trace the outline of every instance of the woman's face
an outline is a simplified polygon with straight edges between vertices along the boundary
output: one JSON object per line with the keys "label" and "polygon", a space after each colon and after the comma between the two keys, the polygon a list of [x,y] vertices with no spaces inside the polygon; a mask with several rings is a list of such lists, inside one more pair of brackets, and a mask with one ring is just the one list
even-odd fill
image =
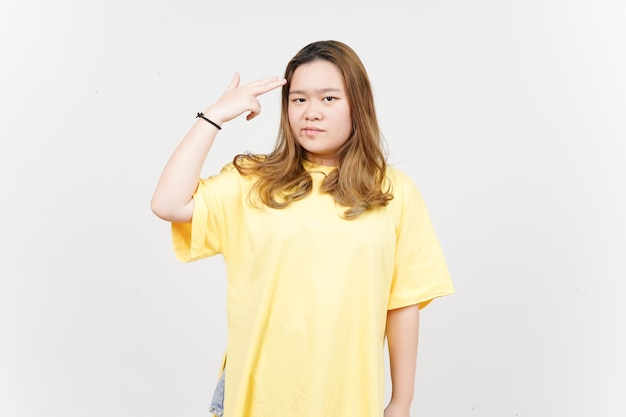
{"label": "woman's face", "polygon": [[288,111],[289,124],[298,143],[305,149],[307,159],[321,165],[336,166],[338,162],[338,151],[348,139],[352,133],[352,123],[349,105],[343,78],[339,70],[333,63],[323,60],[317,60],[299,66],[294,72],[290,85]]}

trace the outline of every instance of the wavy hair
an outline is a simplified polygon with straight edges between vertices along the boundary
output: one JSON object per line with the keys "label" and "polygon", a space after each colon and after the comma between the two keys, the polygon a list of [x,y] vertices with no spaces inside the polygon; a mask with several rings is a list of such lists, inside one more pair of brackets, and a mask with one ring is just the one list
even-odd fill
{"label": "wavy hair", "polygon": [[389,184],[385,182],[387,168],[383,146],[383,138],[378,125],[371,85],[363,63],[353,49],[341,42],[329,40],[311,43],[299,51],[288,64],[285,71],[286,84],[282,88],[281,116],[279,132],[274,150],[267,155],[239,154],[232,161],[242,176],[255,174],[259,177],[252,189],[265,205],[274,208],[283,208],[309,194],[313,187],[312,177],[303,165],[307,151],[298,144],[289,123],[288,114],[290,84],[296,69],[301,65],[319,60],[331,62],[339,69],[344,79],[354,132],[339,150],[337,168],[328,174],[321,185],[321,191],[330,194],[338,204],[347,207],[343,217],[352,219],[372,208],[386,206],[393,197]]}

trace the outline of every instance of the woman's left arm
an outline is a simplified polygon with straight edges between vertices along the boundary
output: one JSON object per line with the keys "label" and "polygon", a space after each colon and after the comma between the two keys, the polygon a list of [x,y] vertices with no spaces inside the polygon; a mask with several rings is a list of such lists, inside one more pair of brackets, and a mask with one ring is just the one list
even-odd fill
{"label": "woman's left arm", "polygon": [[391,380],[392,384],[392,392],[391,399],[385,410],[384,417],[409,417],[411,403],[413,399],[419,328],[419,305],[415,305],[389,310],[387,314],[387,324],[386,331],[389,354]]}

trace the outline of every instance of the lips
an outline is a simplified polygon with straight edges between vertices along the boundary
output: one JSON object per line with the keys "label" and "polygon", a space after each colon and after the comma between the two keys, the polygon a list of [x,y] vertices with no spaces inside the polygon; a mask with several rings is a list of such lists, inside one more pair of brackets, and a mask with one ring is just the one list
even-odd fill
{"label": "lips", "polygon": [[308,135],[313,135],[321,133],[323,130],[319,128],[311,126],[307,126],[302,129],[303,133],[307,134]]}

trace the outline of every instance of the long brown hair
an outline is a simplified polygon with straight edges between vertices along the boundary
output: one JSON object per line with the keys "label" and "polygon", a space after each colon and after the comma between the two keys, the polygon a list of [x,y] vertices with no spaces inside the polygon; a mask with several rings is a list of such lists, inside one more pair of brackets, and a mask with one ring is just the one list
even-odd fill
{"label": "long brown hair", "polygon": [[387,205],[393,197],[385,180],[386,164],[383,148],[383,139],[378,125],[371,86],[364,66],[357,54],[348,46],[340,42],[330,40],[311,43],[299,51],[288,64],[285,71],[286,84],[282,88],[282,98],[280,127],[275,149],[268,155],[239,154],[234,158],[233,163],[242,175],[256,174],[259,178],[253,189],[264,204],[273,208],[283,208],[309,194],[312,189],[312,178],[303,165],[307,153],[297,142],[289,124],[288,113],[290,83],[295,71],[300,65],[319,60],[326,60],[337,66],[344,79],[354,129],[352,134],[339,151],[338,167],[327,175],[321,186],[321,191],[329,193],[337,203],[347,207],[344,216],[349,219],[357,217],[368,209]]}

